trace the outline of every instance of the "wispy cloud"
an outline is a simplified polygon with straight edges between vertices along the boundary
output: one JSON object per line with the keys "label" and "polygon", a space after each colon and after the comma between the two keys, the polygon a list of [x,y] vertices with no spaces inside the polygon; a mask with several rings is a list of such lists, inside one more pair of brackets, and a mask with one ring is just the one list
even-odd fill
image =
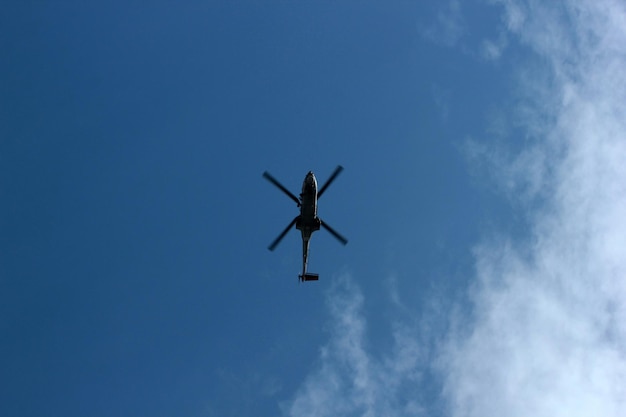
{"label": "wispy cloud", "polygon": [[[435,372],[444,389],[440,398],[447,414],[455,417],[492,416],[626,416],[626,4],[619,0],[600,0],[555,2],[502,0],[509,36],[530,48],[546,66],[521,80],[520,91],[534,92],[525,97],[519,116],[531,142],[525,150],[503,163],[494,165],[494,174],[512,190],[526,188],[525,198],[536,199],[529,214],[530,238],[523,241],[487,236],[475,250],[476,264],[475,279],[468,298],[474,310],[470,317],[443,313],[451,328],[440,345],[434,345],[430,331],[424,331],[424,322],[391,322],[393,340],[387,353],[374,354],[370,346],[364,311],[366,301],[360,289],[346,276],[330,291],[328,299],[334,325],[329,342],[322,348],[316,369],[309,375],[292,400],[282,407],[286,416],[403,416],[433,415],[421,395],[432,382],[429,371]],[[402,303],[398,294],[391,291],[395,304]],[[429,369],[429,358],[437,358],[434,367]],[[426,346],[438,346],[433,352]]]}
{"label": "wispy cloud", "polygon": [[424,36],[434,42],[446,46],[454,46],[463,35],[466,29],[461,8],[461,2],[458,0],[450,0],[447,4],[439,10],[434,21],[422,30]]}
{"label": "wispy cloud", "polygon": [[620,416],[626,413],[626,245],[626,73],[626,7],[623,2],[605,1],[559,3],[503,1],[511,31],[548,63],[549,76],[526,80],[530,89],[544,92],[525,104],[534,110],[524,114],[536,140],[502,175],[506,182],[522,183],[532,177],[535,189],[544,191],[542,209],[532,215],[532,238],[530,242],[486,242],[476,250],[478,280],[471,295],[476,315],[468,328],[451,333],[440,358],[441,372],[445,379],[445,398],[453,416]]}
{"label": "wispy cloud", "polygon": [[292,400],[282,406],[285,415],[298,417],[311,416],[360,416],[409,415],[413,416],[426,415],[419,397],[414,394],[424,379],[417,365],[423,363],[426,352],[417,328],[409,323],[397,321],[392,324],[392,346],[389,352],[379,357],[374,355],[370,347],[364,313],[364,298],[362,292],[349,275],[344,275],[338,279],[328,293],[328,306],[331,313],[331,336],[328,344],[322,347],[317,368],[309,375]]}
{"label": "wispy cloud", "polygon": [[508,40],[506,36],[505,32],[500,32],[499,36],[494,39],[487,39],[483,40],[481,48],[481,53],[484,58],[488,60],[495,60],[499,59],[506,48],[508,44]]}

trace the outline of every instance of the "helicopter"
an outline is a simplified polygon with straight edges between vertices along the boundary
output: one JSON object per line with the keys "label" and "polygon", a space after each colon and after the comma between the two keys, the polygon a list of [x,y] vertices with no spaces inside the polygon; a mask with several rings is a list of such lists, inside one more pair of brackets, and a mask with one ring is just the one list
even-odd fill
{"label": "helicopter", "polygon": [[296,229],[301,231],[303,246],[303,270],[299,277],[300,282],[309,281],[317,281],[319,278],[319,274],[311,273],[307,273],[307,261],[309,249],[309,244],[312,234],[321,227],[325,229],[344,245],[349,241],[320,219],[317,215],[317,201],[324,193],[328,187],[344,169],[338,165],[330,177],[318,191],[316,178],[312,170],[307,173],[302,186],[302,191],[299,199],[277,180],[267,171],[263,172],[263,177],[269,181],[282,191],[295,202],[300,209],[300,215],[296,216],[274,241],[269,245],[268,250],[273,251],[280,242],[295,224]]}

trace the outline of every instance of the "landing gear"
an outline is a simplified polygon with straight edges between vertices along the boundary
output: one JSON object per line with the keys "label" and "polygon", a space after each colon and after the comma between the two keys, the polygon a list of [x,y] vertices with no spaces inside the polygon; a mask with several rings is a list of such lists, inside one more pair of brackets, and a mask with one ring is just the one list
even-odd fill
{"label": "landing gear", "polygon": [[299,275],[300,281],[304,282],[307,281],[315,281],[319,280],[319,274],[311,273],[307,273],[303,275]]}

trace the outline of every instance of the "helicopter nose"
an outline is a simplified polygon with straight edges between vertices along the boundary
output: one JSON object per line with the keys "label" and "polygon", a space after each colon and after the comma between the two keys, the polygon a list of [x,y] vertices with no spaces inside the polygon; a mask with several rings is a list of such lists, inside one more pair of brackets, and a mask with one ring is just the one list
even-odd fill
{"label": "helicopter nose", "polygon": [[317,187],[317,184],[316,179],[312,171],[309,171],[305,179],[303,186],[303,192],[305,188],[313,190]]}

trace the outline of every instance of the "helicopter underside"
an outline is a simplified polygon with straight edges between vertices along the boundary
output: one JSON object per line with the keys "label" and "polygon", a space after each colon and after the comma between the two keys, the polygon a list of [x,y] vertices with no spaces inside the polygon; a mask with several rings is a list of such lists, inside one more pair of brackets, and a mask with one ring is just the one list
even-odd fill
{"label": "helicopter underside", "polygon": [[317,184],[314,174],[310,170],[305,178],[299,198],[292,193],[270,174],[267,171],[263,173],[263,177],[269,181],[282,191],[297,204],[300,209],[300,215],[295,217],[289,224],[270,245],[268,248],[272,252],[278,244],[295,224],[296,229],[301,230],[303,249],[303,270],[299,277],[301,281],[317,281],[320,275],[313,273],[307,273],[307,263],[310,239],[313,233],[323,227],[345,246],[347,239],[338,233],[327,224],[317,217],[317,200],[340,173],[344,169],[339,165],[330,177],[318,191]]}
{"label": "helicopter underside", "polygon": [[321,220],[316,217],[312,219],[307,219],[302,216],[300,216],[296,223],[296,229],[301,230],[304,238],[305,234],[309,238],[313,232],[319,230],[321,226]]}

